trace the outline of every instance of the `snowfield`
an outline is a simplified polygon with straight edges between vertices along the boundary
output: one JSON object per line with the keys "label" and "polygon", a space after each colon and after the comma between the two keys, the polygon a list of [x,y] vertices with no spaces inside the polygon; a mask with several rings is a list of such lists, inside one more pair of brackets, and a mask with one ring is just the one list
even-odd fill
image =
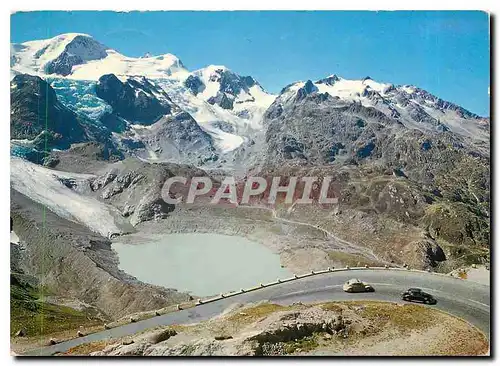
{"label": "snowfield", "polygon": [[103,75],[112,73],[117,75],[144,76],[150,78],[155,78],[168,76],[178,72],[187,72],[178,58],[174,55],[168,54],[147,58],[133,58],[127,57],[113,50],[107,49],[108,56],[101,60],[91,61],[82,65],[77,65],[73,67],[71,78],[82,80],[97,80]]}
{"label": "snowfield", "polygon": [[[88,183],[89,179],[94,177],[93,175],[62,172],[48,169],[17,157],[11,157],[11,187],[34,201],[39,203],[61,217],[84,225],[93,231],[107,237],[113,234],[122,234],[135,231],[131,224],[122,216],[118,210],[111,206],[101,202],[94,198],[85,195],[85,192],[91,192]],[[61,180],[70,181],[77,186],[73,189],[67,187]]]}

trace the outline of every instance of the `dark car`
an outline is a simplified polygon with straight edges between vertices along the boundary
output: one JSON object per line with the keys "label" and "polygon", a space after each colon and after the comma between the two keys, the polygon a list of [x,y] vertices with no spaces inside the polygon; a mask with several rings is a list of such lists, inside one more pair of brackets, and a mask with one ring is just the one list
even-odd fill
{"label": "dark car", "polygon": [[410,301],[421,302],[428,304],[436,304],[436,300],[432,295],[422,291],[421,289],[417,288],[410,288],[402,294],[402,300],[406,301]]}

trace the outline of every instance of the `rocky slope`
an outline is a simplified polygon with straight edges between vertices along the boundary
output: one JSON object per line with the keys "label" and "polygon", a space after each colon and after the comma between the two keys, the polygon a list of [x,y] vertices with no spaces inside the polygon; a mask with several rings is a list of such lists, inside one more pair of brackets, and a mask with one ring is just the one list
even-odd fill
{"label": "rocky slope", "polygon": [[68,351],[66,355],[124,356],[244,356],[365,355],[481,355],[488,351],[488,342],[485,336],[474,327],[467,323],[439,311],[415,305],[406,305],[378,302],[340,302],[310,305],[297,304],[285,306],[269,303],[227,309],[225,313],[206,322],[184,326],[175,326],[150,330],[126,339],[82,345]]}
{"label": "rocky slope", "polygon": [[353,80],[343,79],[335,74],[315,82],[310,81],[293,83],[283,89],[275,102],[278,108],[302,99],[311,94],[325,94],[346,105],[356,102],[366,107],[372,107],[387,116],[400,121],[406,128],[427,131],[451,131],[457,134],[481,141],[489,141],[489,120],[470,112],[455,104],[441,99],[424,90],[412,85],[399,85],[377,82],[368,77],[361,80]]}
{"label": "rocky slope", "polygon": [[13,218],[14,230],[18,235],[23,246],[17,266],[27,275],[43,279],[43,284],[50,293],[68,298],[74,298],[94,306],[109,318],[116,319],[130,313],[160,308],[170,304],[188,300],[189,296],[172,289],[166,289],[142,283],[118,269],[118,260],[109,240],[91,231],[81,224],[63,219],[15,190],[11,190],[11,217]]}
{"label": "rocky slope", "polygon": [[25,74],[18,74],[11,81],[10,87],[11,95],[11,155],[19,156],[37,163],[42,163],[50,151],[68,149],[72,144],[90,141],[103,144],[105,158],[123,158],[122,153],[118,151],[111,137],[111,133],[116,129],[116,123],[111,123],[112,116],[108,114],[103,115],[102,120],[94,121],[84,113],[78,113],[67,107],[60,99],[52,86],[46,81],[37,76]]}
{"label": "rocky slope", "polygon": [[122,216],[128,219],[133,226],[144,221],[157,220],[164,218],[175,209],[174,205],[166,203],[162,198],[162,189],[167,178],[174,176],[182,176],[188,178],[195,176],[207,176],[204,171],[192,167],[165,163],[153,164],[143,162],[133,158],[130,158],[108,166],[100,172],[98,176],[89,181],[93,196],[115,207],[120,211]]}
{"label": "rocky slope", "polygon": [[[447,258],[456,257],[456,251],[475,257],[470,252],[482,252],[489,247],[489,180],[490,164],[489,147],[482,134],[471,136],[452,131],[453,126],[442,128],[422,119],[421,127],[415,127],[416,119],[410,121],[401,114],[388,114],[372,105],[371,99],[365,102],[351,101],[330,95],[329,91],[321,92],[321,84],[329,82],[331,78],[316,83],[308,82],[287,87],[266,112],[263,123],[266,127],[263,146],[253,154],[259,157],[255,166],[262,175],[334,176],[340,205],[334,217],[325,222],[322,218],[332,211],[300,205],[282,211],[294,218],[328,225],[346,239],[355,235],[356,239],[369,247],[390,251],[391,246],[405,252],[436,253],[430,255],[428,265],[435,265]],[[435,103],[465,118],[471,126],[482,131],[484,120],[453,105],[444,104],[437,99]],[[416,229],[414,234],[399,238],[398,232],[412,228]],[[353,210],[359,214],[347,218],[341,214],[342,210]],[[382,94],[394,96],[398,93],[390,89]],[[360,224],[367,228],[362,234],[358,229]],[[341,81],[334,77],[333,85]],[[389,239],[390,245],[382,244]],[[360,216],[361,222],[354,218]]]}

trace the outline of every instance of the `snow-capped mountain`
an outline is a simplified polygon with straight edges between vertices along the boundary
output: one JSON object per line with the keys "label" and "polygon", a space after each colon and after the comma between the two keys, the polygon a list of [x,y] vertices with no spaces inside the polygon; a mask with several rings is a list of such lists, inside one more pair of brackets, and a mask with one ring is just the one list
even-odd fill
{"label": "snow-capped mountain", "polygon": [[472,113],[457,105],[443,100],[419,88],[409,85],[397,86],[393,84],[377,82],[368,77],[360,80],[352,80],[344,79],[336,75],[331,75],[315,82],[310,81],[294,83],[284,88],[276,101],[278,105],[286,104],[312,93],[325,93],[347,104],[356,102],[368,107],[372,107],[399,121],[410,129],[443,131],[450,130],[460,135],[484,141],[489,140],[489,120]]}
{"label": "snow-capped mountain", "polygon": [[143,58],[133,58],[127,57],[97,41],[89,35],[77,33],[68,33],[44,40],[29,41],[24,43],[11,45],[11,68],[14,72],[35,74],[39,76],[50,75],[67,77],[73,79],[97,81],[103,75],[112,73],[118,76],[127,75],[137,75],[150,78],[167,76],[177,72],[187,72],[181,62],[176,56],[169,54]]}
{"label": "snow-capped mountain", "polygon": [[[309,95],[318,101],[331,98],[336,108],[354,108],[358,105],[368,108],[378,119],[380,114],[408,129],[424,132],[450,132],[485,144],[489,139],[489,119],[480,117],[454,104],[443,100],[417,87],[378,82],[369,78],[350,80],[334,75],[315,81],[296,82],[285,87],[278,96],[268,93],[252,76],[241,76],[224,66],[212,65],[193,71],[187,70],[177,56],[169,54],[155,56],[148,53],[138,58],[128,57],[100,43],[89,35],[71,33],[44,40],[32,41],[11,45],[11,75],[28,74],[38,76],[47,81],[55,92],[60,103],[85,121],[94,121],[95,126],[86,129],[90,136],[98,131],[101,140],[116,147],[118,154],[138,156],[143,159],[157,161],[178,161],[198,165],[225,166],[248,159],[249,152],[261,149],[269,129],[265,121],[276,119],[283,110],[291,108]],[[16,114],[16,128],[24,125],[23,115]],[[37,93],[26,89],[24,99],[31,100]],[[35,123],[40,133],[43,126]],[[14,103],[23,103],[18,97]],[[59,127],[57,134],[65,130]]]}
{"label": "snow-capped mountain", "polygon": [[[52,85],[57,86],[56,91],[62,94],[77,94],[79,98],[71,98],[83,108],[89,109],[80,102],[82,99],[97,100],[102,94],[97,96],[92,88],[86,88],[85,94],[80,93],[81,89],[65,93],[63,85],[68,84],[83,86],[87,84],[97,84],[98,92],[101,78],[105,75],[110,75],[128,85],[133,83],[136,100],[147,102],[142,107],[142,113],[153,104],[162,105],[161,100],[167,99],[191,115],[204,131],[211,136],[217,149],[223,154],[232,151],[248,140],[249,136],[262,128],[261,123],[262,115],[276,97],[266,92],[251,76],[241,77],[224,66],[210,66],[190,73],[176,56],[169,54],[155,56],[149,55],[138,58],[127,57],[114,50],[103,45],[88,35],[74,33],[61,35],[50,39],[11,45],[11,74],[25,73],[51,79]],[[154,84],[154,99],[148,98],[144,88],[150,89]],[[119,116],[134,124],[138,121],[126,119],[133,113],[130,109],[128,115]],[[131,87],[124,87],[121,91],[131,95]],[[67,78],[68,82],[60,81]]]}
{"label": "snow-capped mountain", "polygon": [[268,93],[250,76],[241,77],[224,66],[216,66],[212,65],[186,75],[178,75],[180,83],[171,79],[158,79],[157,81],[167,92],[175,103],[193,116],[203,129],[211,135],[219,149],[224,153],[232,151],[249,139],[256,132],[262,129],[262,116],[274,100],[275,96]]}

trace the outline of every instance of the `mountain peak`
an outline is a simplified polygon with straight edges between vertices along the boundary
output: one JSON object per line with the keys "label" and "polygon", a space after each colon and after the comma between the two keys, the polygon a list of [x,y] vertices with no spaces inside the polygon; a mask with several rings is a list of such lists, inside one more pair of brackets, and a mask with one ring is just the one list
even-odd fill
{"label": "mountain peak", "polygon": [[13,51],[11,58],[12,67],[17,71],[25,73],[46,74],[55,74],[66,76],[71,73],[73,66],[82,64],[88,61],[101,59],[106,57],[108,48],[97,41],[89,35],[82,33],[65,33],[49,39],[30,41],[12,47]]}
{"label": "mountain peak", "polygon": [[89,38],[94,38],[90,35],[85,33],[78,33],[74,32],[76,33],[64,33],[54,37],[52,39],[62,38],[69,39],[73,39],[77,37],[77,36],[81,36]]}
{"label": "mountain peak", "polygon": [[331,86],[335,84],[336,82],[340,81],[340,77],[334,74],[333,74],[325,78],[320,80],[315,83],[322,84],[326,84]]}
{"label": "mountain peak", "polygon": [[143,75],[151,78],[166,77],[178,72],[186,72],[185,68],[181,61],[174,55],[169,53],[161,55],[135,58],[125,56],[95,40],[92,36],[82,33],[64,33],[49,39],[30,41],[19,44],[12,44],[11,49],[11,67],[14,73],[25,73],[39,75],[57,75],[73,79],[92,80],[96,81],[103,75],[112,73],[118,75]]}
{"label": "mountain peak", "polygon": [[229,71],[231,70],[227,67],[223,65],[216,65],[210,64],[212,65],[208,65],[203,69],[215,72],[213,71],[220,71],[218,70],[225,71]]}

